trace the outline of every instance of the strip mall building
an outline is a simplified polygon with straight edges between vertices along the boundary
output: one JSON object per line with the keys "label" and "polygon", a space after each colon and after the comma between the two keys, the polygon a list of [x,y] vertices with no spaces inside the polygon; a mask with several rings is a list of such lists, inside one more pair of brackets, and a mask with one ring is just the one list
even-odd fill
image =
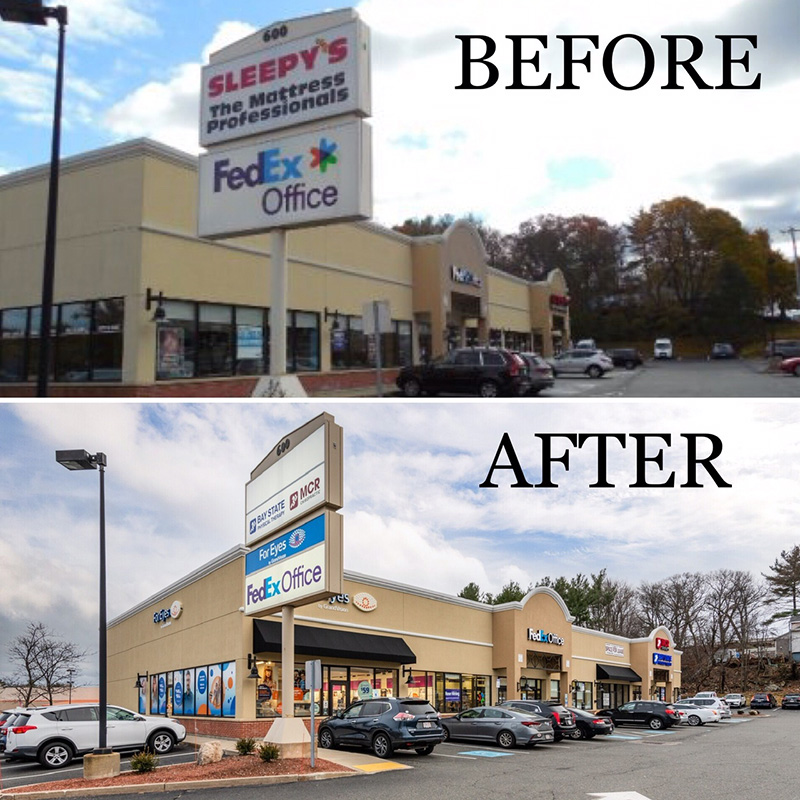
{"label": "strip mall building", "polygon": [[[138,140],[68,158],[62,161],[54,297],[51,395],[59,396],[251,396],[260,376],[269,373],[270,237],[265,235],[217,241],[197,238],[197,158],[149,140]],[[457,345],[479,343],[553,354],[569,343],[569,297],[563,275],[555,269],[544,282],[528,282],[491,268],[476,228],[459,221],[441,236],[412,238],[372,223],[339,224],[291,231],[288,237],[289,279],[287,325],[287,368],[310,390],[374,384],[375,353],[363,331],[363,304],[377,299],[390,302],[391,332],[382,336],[382,365],[390,370],[440,354]],[[38,361],[48,168],[39,167],[0,177],[0,396],[33,394]],[[165,317],[154,319],[160,296]]]}
{"label": "strip mall building", "polygon": [[[442,714],[513,698],[557,699],[582,708],[610,707],[638,697],[672,700],[681,693],[681,657],[666,627],[655,628],[647,638],[631,639],[575,626],[563,600],[551,588],[537,587],[519,602],[493,606],[346,571],[343,594],[295,609],[294,706],[296,716],[309,716],[311,699],[305,687],[305,660],[320,659],[323,666],[323,692],[316,699],[318,713],[329,714],[358,698],[386,695],[426,697]],[[241,544],[110,622],[108,634],[109,701],[144,712],[182,717],[190,731],[225,736],[262,735],[283,708],[280,616],[250,617],[243,613],[246,547]]]}

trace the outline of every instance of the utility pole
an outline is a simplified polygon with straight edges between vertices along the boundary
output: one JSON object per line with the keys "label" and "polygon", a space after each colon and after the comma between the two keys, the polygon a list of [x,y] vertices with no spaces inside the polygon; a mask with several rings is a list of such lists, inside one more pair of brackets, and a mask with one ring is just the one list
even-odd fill
{"label": "utility pole", "polygon": [[799,302],[800,300],[800,265],[798,262],[798,255],[795,234],[800,232],[796,227],[791,226],[786,230],[782,230],[781,233],[790,234],[792,239],[796,278],[796,293]]}

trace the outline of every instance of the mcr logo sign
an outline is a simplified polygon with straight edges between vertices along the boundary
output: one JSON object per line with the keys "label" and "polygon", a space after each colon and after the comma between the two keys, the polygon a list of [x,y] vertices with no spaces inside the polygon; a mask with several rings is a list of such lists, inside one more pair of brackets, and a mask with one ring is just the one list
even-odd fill
{"label": "mcr logo sign", "polygon": [[655,642],[655,648],[659,650],[665,651],[669,650],[670,643],[668,639],[656,637]]}

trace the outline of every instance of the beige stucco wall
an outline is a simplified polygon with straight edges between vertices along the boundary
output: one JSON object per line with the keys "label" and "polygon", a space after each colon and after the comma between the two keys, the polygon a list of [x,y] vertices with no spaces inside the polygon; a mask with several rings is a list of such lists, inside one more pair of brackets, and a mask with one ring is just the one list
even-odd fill
{"label": "beige stucco wall", "polygon": [[507,274],[503,274],[495,270],[490,270],[488,274],[489,292],[489,309],[488,328],[493,329],[499,329],[527,333],[531,331],[531,316],[529,283]]}

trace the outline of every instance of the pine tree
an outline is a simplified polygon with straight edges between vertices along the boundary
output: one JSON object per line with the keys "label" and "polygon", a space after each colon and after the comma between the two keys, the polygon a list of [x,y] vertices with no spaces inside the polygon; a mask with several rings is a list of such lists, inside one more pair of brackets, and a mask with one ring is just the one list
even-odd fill
{"label": "pine tree", "polygon": [[772,618],[775,619],[798,614],[798,595],[800,591],[800,545],[795,545],[790,551],[782,551],[780,556],[770,568],[773,574],[762,574],[767,582],[770,595],[765,602],[772,603],[782,603],[791,598],[791,608],[777,612]]}

